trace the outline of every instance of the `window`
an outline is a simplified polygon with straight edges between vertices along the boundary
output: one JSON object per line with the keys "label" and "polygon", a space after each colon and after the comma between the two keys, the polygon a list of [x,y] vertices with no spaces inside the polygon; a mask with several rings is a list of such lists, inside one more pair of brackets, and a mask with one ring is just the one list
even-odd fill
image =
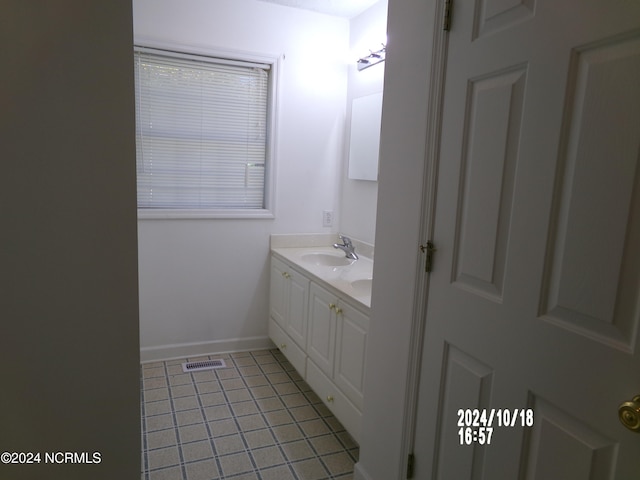
{"label": "window", "polygon": [[234,216],[269,216],[268,185],[271,156],[270,147],[272,92],[272,64],[229,60],[136,47],[135,54],[137,172],[139,214],[141,218],[157,217]]}

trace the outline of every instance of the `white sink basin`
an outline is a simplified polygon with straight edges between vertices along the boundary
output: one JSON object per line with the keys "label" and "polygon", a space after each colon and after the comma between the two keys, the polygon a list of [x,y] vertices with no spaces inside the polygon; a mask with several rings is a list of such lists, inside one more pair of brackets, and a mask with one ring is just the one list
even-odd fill
{"label": "white sink basin", "polygon": [[340,266],[344,266],[352,264],[356,260],[349,259],[344,256],[333,255],[326,253],[310,253],[302,256],[301,259],[304,261],[314,265],[323,266],[329,266],[333,267]]}
{"label": "white sink basin", "polygon": [[357,294],[365,294],[371,292],[372,284],[372,279],[368,278],[364,279],[360,279],[352,281],[351,284],[352,287]]}
{"label": "white sink basin", "polygon": [[282,260],[307,272],[320,282],[326,283],[328,287],[333,288],[345,295],[347,299],[360,303],[365,308],[370,308],[371,289],[373,274],[373,260],[365,255],[361,255],[358,260],[346,258],[344,252],[327,245],[315,245],[306,247],[280,247],[272,248],[272,252]]}

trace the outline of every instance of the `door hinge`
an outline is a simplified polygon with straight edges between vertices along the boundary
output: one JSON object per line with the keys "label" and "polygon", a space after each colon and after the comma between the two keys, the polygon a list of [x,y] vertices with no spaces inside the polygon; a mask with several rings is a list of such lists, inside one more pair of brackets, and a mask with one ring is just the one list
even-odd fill
{"label": "door hinge", "polygon": [[450,31],[451,25],[451,18],[452,12],[451,14],[453,0],[445,0],[445,6],[444,17],[443,30],[446,31]]}
{"label": "door hinge", "polygon": [[413,453],[412,453],[408,455],[407,466],[407,474],[406,478],[410,480],[413,476],[414,472],[414,467],[415,457]]}
{"label": "door hinge", "polygon": [[426,253],[425,270],[428,273],[432,271],[433,259],[434,253],[436,250],[432,241],[427,241],[426,245],[420,245],[421,252]]}

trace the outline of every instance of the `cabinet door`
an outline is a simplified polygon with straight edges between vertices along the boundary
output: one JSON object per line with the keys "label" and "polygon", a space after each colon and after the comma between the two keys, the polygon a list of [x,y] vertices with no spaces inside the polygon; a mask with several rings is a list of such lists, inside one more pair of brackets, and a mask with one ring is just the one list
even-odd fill
{"label": "cabinet door", "polygon": [[363,386],[367,348],[367,338],[369,326],[369,317],[346,303],[340,302],[337,318],[336,349],[336,359],[334,379],[336,384],[354,404],[357,408],[362,409],[363,397]]}
{"label": "cabinet door", "polygon": [[307,319],[308,301],[309,281],[305,276],[291,269],[287,273],[289,273],[288,282],[289,295],[288,302],[287,320],[285,330],[288,335],[302,348],[306,348],[307,328]]}
{"label": "cabinet door", "polygon": [[335,346],[336,317],[335,312],[337,300],[334,295],[325,290],[314,283],[311,283],[309,291],[309,317],[307,350],[307,354],[324,373],[331,378],[333,375],[333,363]]}
{"label": "cabinet door", "polygon": [[287,271],[287,265],[272,256],[271,261],[270,294],[270,315],[282,328],[286,328],[286,322],[288,298],[288,281],[285,275]]}
{"label": "cabinet door", "polygon": [[306,377],[306,355],[303,349],[299,348],[281,328],[277,325],[273,319],[269,319],[268,330],[269,336],[278,348],[290,362],[302,377]]}
{"label": "cabinet door", "polygon": [[335,385],[315,364],[312,360],[307,362],[307,373],[306,380],[312,389],[346,429],[356,442],[360,443],[361,420],[362,414]]}

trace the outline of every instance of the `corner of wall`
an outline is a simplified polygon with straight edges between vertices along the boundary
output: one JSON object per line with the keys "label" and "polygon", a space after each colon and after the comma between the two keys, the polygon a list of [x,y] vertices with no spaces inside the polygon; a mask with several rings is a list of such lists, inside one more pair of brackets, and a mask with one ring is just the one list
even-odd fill
{"label": "corner of wall", "polygon": [[371,476],[364,470],[364,468],[360,462],[359,462],[354,465],[354,480],[373,480]]}
{"label": "corner of wall", "polygon": [[[412,440],[407,428],[409,367],[416,292],[415,285],[420,260],[418,249],[422,216],[422,192],[424,176],[430,67],[435,21],[436,0],[389,0],[388,32],[393,41],[388,45],[385,69],[383,111],[380,151],[380,172],[375,243],[376,255],[370,324],[369,350],[364,388],[367,394],[363,411],[363,424],[359,463],[356,469],[356,478],[363,480],[399,480],[406,465],[405,454]],[[406,255],[398,255],[397,251],[405,251]]]}

